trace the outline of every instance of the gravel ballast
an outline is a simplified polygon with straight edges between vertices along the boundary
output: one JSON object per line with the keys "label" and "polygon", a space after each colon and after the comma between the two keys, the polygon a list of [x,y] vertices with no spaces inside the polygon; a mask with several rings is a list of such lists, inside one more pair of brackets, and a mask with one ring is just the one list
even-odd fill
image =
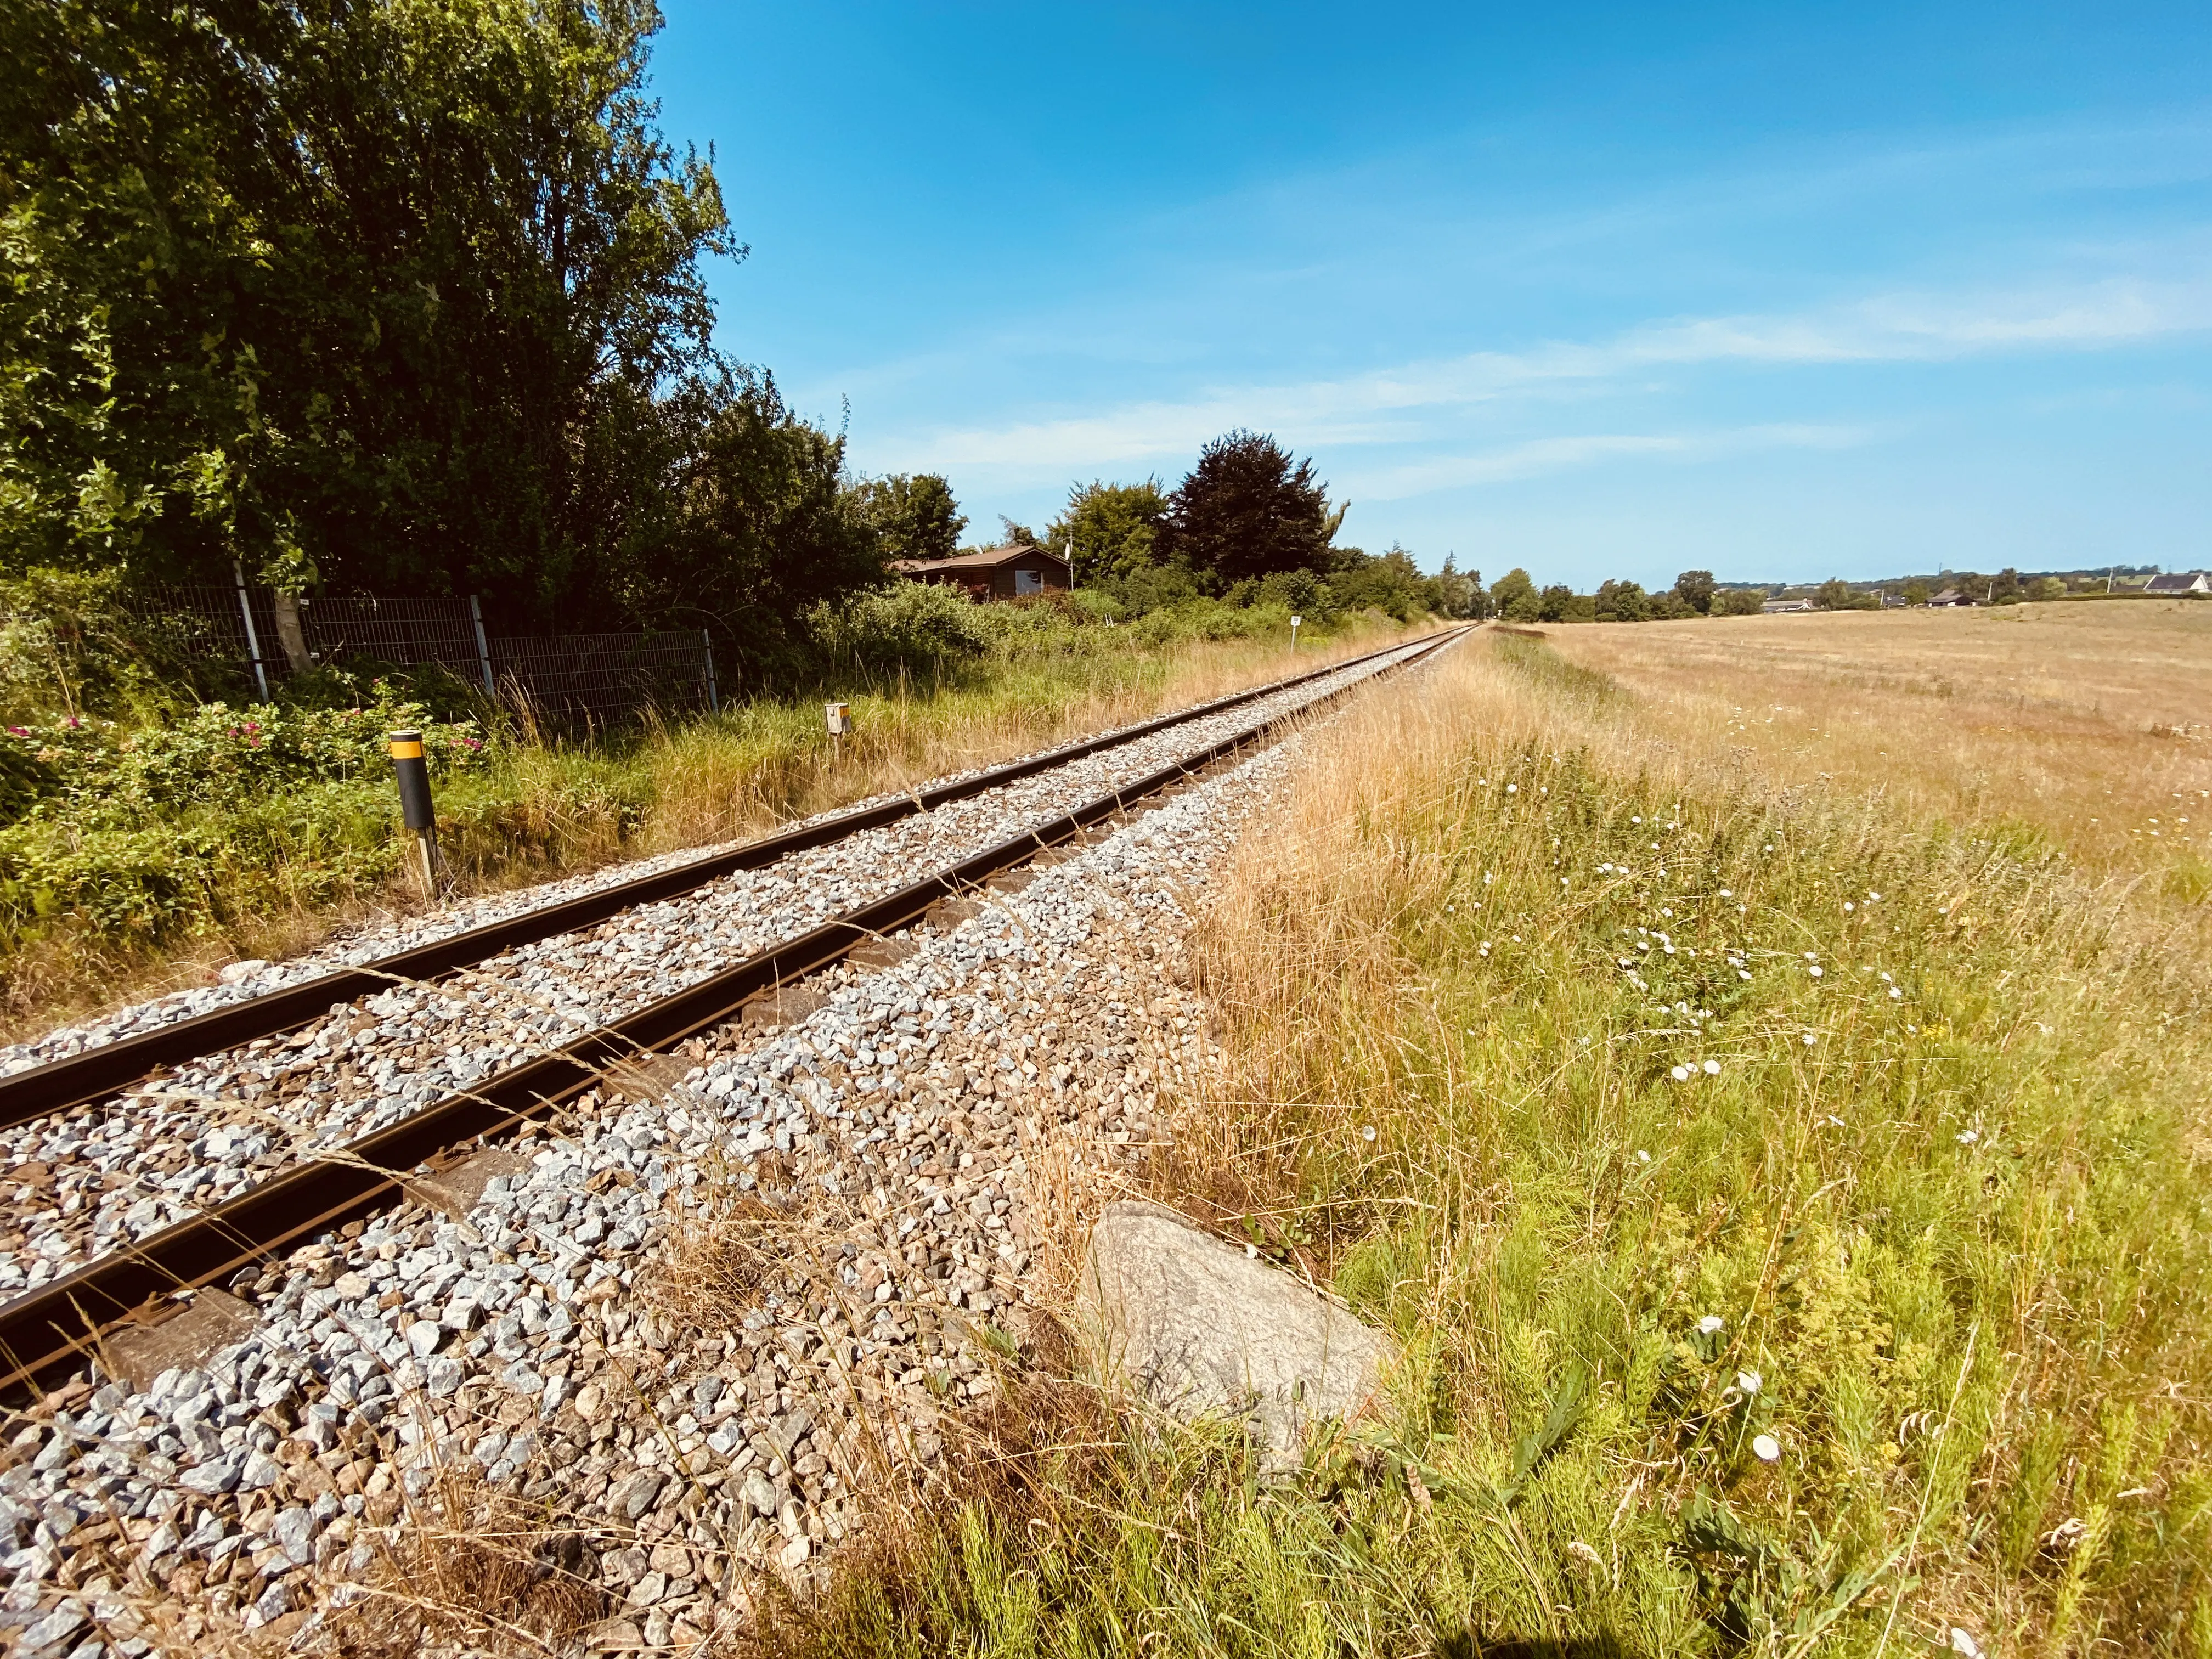
{"label": "gravel ballast", "polygon": [[[0,1190],[14,1200],[0,1227],[0,1298],[41,1285],[101,1255],[232,1198],[311,1152],[343,1145],[884,894],[1018,834],[1220,738],[1312,702],[1376,672],[1370,664],[1141,738],[987,793],[707,884],[679,896],[626,912],[589,931],[534,942],[434,985],[407,983],[333,1009],[317,1026],[188,1063],[118,1097],[0,1130]],[[271,969],[225,991],[246,994],[428,938],[421,930]],[[79,1037],[109,1040],[142,1028],[135,1009]],[[574,896],[590,884],[558,883],[532,896],[538,905]],[[501,910],[471,908],[461,926],[528,908],[503,899]]]}

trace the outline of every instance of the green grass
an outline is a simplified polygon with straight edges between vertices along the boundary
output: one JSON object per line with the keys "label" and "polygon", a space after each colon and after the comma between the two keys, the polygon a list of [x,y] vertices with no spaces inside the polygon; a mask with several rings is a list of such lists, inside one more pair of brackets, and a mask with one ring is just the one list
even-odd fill
{"label": "green grass", "polygon": [[1218,1433],[1113,1418],[1042,1435],[1043,1498],[1027,1507],[967,1491],[849,1579],[800,1648],[962,1654],[1712,1653],[1905,1655],[1946,1650],[1954,1625],[1990,1654],[2212,1653],[2212,1467],[2204,1452],[2212,1315],[2202,1135],[2211,1062],[2203,962],[2051,854],[2003,836],[1896,822],[1869,808],[1681,773],[1662,777],[1588,721],[1589,688],[1477,658],[1334,745],[1262,845],[1249,846],[1201,940],[1232,1063],[1212,1098],[1192,1103],[1162,1194],[1321,1275],[1405,1345],[1387,1413],[1316,1454],[1304,1480],[1266,1488]]}

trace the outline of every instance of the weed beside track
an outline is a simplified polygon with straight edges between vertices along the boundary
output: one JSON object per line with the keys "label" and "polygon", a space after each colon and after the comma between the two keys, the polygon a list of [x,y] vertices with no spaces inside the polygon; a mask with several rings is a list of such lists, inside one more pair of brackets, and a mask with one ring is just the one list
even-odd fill
{"label": "weed beside track", "polygon": [[2211,1055],[2198,932],[2025,836],[1911,822],[1860,794],[1787,786],[1645,740],[1611,714],[1629,695],[1520,641],[1461,653],[1410,696],[1373,699],[1326,737],[1265,836],[1249,836],[1201,930],[1196,951],[1225,1052],[1222,1069],[1184,1101],[1154,1191],[1334,1287],[1404,1344],[1386,1415],[1316,1452],[1302,1480],[1264,1488],[1207,1431],[1126,1418],[1094,1429],[1108,1454],[1063,1457],[1051,1514],[1006,1524],[957,1494],[913,1549],[861,1564],[802,1649],[1162,1653],[2203,1652],[2212,1644],[2208,1431],[2212,1250],[2200,1158]]}

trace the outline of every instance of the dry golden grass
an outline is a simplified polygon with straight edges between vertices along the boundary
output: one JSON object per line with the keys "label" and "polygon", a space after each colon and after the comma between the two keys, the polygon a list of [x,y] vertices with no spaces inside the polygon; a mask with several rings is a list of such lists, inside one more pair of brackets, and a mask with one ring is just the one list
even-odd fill
{"label": "dry golden grass", "polygon": [[1550,627],[1548,641],[1568,659],[1610,676],[1635,696],[1638,730],[1705,757],[1736,756],[1766,777],[1790,783],[1829,782],[1884,799],[1910,814],[1973,823],[2008,819],[2036,826],[2093,872],[2152,876],[2185,899],[2202,899],[2212,884],[2212,605],[2174,599],[1727,618],[1699,623]]}

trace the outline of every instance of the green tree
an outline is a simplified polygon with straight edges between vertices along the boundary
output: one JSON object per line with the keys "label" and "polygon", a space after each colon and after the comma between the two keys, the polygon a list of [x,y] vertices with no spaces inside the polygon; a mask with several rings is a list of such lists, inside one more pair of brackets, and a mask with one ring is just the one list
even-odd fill
{"label": "green tree", "polygon": [[1930,587],[1927,581],[1916,578],[1905,581],[1903,589],[1903,596],[1909,606],[1924,606],[1930,595]]}
{"label": "green tree", "polygon": [[1852,589],[1840,579],[1832,578],[1823,582],[1814,594],[1815,603],[1820,608],[1835,610],[1852,608],[1855,595]]}
{"label": "green tree", "polygon": [[1717,585],[1713,574],[1708,570],[1692,570],[1680,573],[1675,580],[1672,592],[1698,614],[1708,614],[1711,610]]}
{"label": "green tree", "polygon": [[1526,569],[1516,567],[1492,584],[1488,594],[1492,611],[1496,617],[1509,622],[1528,622],[1537,620],[1540,611],[1540,597]]}
{"label": "green tree", "polygon": [[857,491],[846,486],[843,441],[799,418],[787,407],[770,375],[730,368],[712,380],[695,379],[657,398],[640,398],[624,421],[626,469],[605,477],[587,502],[599,512],[607,532],[607,551],[586,576],[604,605],[635,624],[707,628],[753,667],[774,671],[792,665],[804,647],[793,624],[807,608],[884,580],[881,541]]}
{"label": "green tree", "polygon": [[969,521],[960,512],[948,481],[937,474],[896,474],[863,481],[854,487],[859,512],[878,535],[881,552],[886,559],[933,560],[950,557],[957,550],[960,533]]}
{"label": "green tree", "polygon": [[1161,561],[1170,501],[1156,480],[1148,479],[1138,485],[1110,484],[1098,481],[1071,489],[1066,506],[1045,532],[1046,544],[1066,557],[1072,545],[1075,578],[1079,584],[1117,584]]}
{"label": "green tree", "polygon": [[0,563],[175,576],[224,573],[234,556],[277,581],[497,592],[507,609],[539,617],[591,614],[597,526],[587,507],[599,471],[625,471],[626,419],[661,386],[706,369],[712,314],[699,259],[736,252],[711,167],[663,141],[644,89],[647,47],[660,20],[650,0],[571,5],[517,0],[368,0],[340,7],[228,0],[154,6],[127,0],[45,0],[1,7],[0,188]]}
{"label": "green tree", "polygon": [[1641,585],[1633,581],[1607,580],[1601,585],[1595,594],[1594,617],[1600,622],[1642,622],[1650,619],[1650,599]]}
{"label": "green tree", "polygon": [[1324,574],[1331,564],[1330,544],[1345,516],[1346,505],[1331,510],[1323,485],[1316,481],[1311,460],[1296,461],[1270,436],[1238,429],[1210,442],[1174,494],[1169,520],[1173,552],[1224,586],[1279,571],[1305,569]]}
{"label": "green tree", "polygon": [[2014,568],[2008,567],[2002,570],[1985,590],[1990,604],[2008,605],[2021,603],[2026,594],[2018,572]]}
{"label": "green tree", "polygon": [[1547,623],[1559,623],[1567,619],[1577,597],[1570,586],[1554,584],[1543,588],[1539,597],[1539,619]]}
{"label": "green tree", "polygon": [[1718,616],[1761,615],[1765,595],[1763,590],[1753,588],[1723,588],[1717,592],[1709,614]]}

